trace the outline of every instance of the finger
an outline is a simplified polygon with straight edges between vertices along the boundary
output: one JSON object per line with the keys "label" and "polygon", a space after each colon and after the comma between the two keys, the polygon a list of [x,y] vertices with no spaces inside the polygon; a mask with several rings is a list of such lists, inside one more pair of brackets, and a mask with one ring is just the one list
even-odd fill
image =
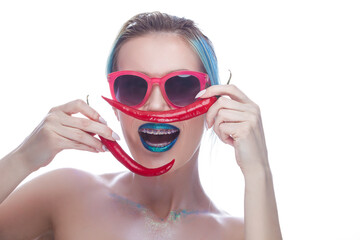
{"label": "finger", "polygon": [[102,152],[104,151],[102,148],[102,144],[100,140],[96,138],[91,136],[85,132],[79,129],[59,125],[54,128],[54,131],[59,135],[65,138],[79,143],[85,145]]}
{"label": "finger", "polygon": [[[252,120],[254,117],[252,113],[247,112],[243,112],[234,110],[226,109],[223,108],[219,110],[218,113],[215,118],[215,122],[214,122],[213,126],[216,127],[221,123],[226,122],[242,122]],[[211,127],[212,125],[208,126]]]}
{"label": "finger", "polygon": [[214,123],[214,120],[220,109],[227,109],[240,111],[245,112],[251,112],[256,113],[256,109],[253,108],[252,105],[248,104],[241,103],[225,97],[219,97],[219,99],[211,106],[206,114],[206,120],[209,127]]}
{"label": "finger", "polygon": [[[240,123],[249,122],[253,117],[251,113],[245,112],[234,111],[234,110],[221,109],[215,120],[214,125],[214,130],[218,135],[220,138],[221,136],[220,126],[225,123]],[[222,140],[224,141],[227,137],[228,136],[222,136]],[[228,134],[234,134],[237,129],[233,129],[233,132]]]}
{"label": "finger", "polygon": [[[243,116],[243,121],[238,122],[232,121],[228,121],[220,119],[214,125],[214,130],[221,139],[226,143],[231,138],[233,139],[232,144],[236,141],[242,138],[247,137],[250,133],[258,139],[261,139],[262,143],[265,144],[264,134],[260,129],[259,125],[261,125],[261,121],[258,120],[254,114],[248,114],[248,116]],[[247,113],[239,113],[243,115]],[[222,118],[226,119],[227,117]],[[226,114],[222,114],[223,116]]]}
{"label": "finger", "polygon": [[74,149],[78,150],[87,151],[98,153],[99,151],[96,149],[89,146],[72,140],[62,137],[64,136],[59,136],[61,137],[61,144],[62,149]]}
{"label": "finger", "polygon": [[87,132],[86,133],[92,136],[93,136],[97,135],[95,133]]}
{"label": "finger", "polygon": [[64,126],[80,129],[93,135],[97,134],[103,137],[113,141],[120,140],[113,137],[113,130],[106,125],[95,121],[84,118],[74,117],[68,115],[62,112],[58,112],[57,114],[59,115],[60,119],[60,123]]}
{"label": "finger", "polygon": [[236,131],[240,131],[239,130],[245,122],[240,123],[238,122],[227,122],[225,123],[221,123],[218,127],[218,135],[221,140],[227,144],[234,146],[234,135],[236,135]]}
{"label": "finger", "polygon": [[51,109],[50,111],[55,111],[59,110],[69,115],[80,113],[92,120],[96,121],[100,121],[100,114],[86,103],[86,102],[80,99],[78,99]]}
{"label": "finger", "polygon": [[233,100],[245,103],[253,103],[239,88],[232,84],[228,85],[214,85],[207,88],[204,94],[199,97],[203,98],[207,98],[218,95],[225,95],[229,96]]}

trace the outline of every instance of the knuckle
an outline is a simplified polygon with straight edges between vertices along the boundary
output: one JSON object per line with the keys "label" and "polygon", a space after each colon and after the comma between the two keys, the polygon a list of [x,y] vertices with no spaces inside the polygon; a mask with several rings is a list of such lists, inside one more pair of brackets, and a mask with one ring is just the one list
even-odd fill
{"label": "knuckle", "polygon": [[77,131],[75,131],[74,134],[74,139],[79,142],[82,142],[84,139],[84,134],[79,130]]}
{"label": "knuckle", "polygon": [[85,119],[80,119],[79,122],[81,127],[86,129],[87,128],[91,125],[91,124],[90,120],[83,118]]}
{"label": "knuckle", "polygon": [[77,149],[82,149],[84,147],[83,144],[82,144],[78,142],[74,142],[73,145],[74,148]]}
{"label": "knuckle", "polygon": [[220,132],[222,132],[224,129],[225,125],[223,124],[219,124],[219,128],[218,126]]}
{"label": "knuckle", "polygon": [[80,108],[81,107],[85,105],[83,104],[86,104],[84,100],[80,99],[76,99],[74,102],[75,105]]}
{"label": "knuckle", "polygon": [[49,111],[49,113],[52,113],[58,111],[58,106],[54,107],[52,107]]}
{"label": "knuckle", "polygon": [[227,102],[227,100],[224,96],[220,96],[222,97],[219,97],[218,102],[221,104],[223,104]]}
{"label": "knuckle", "polygon": [[222,109],[219,110],[218,113],[219,116],[223,116],[226,110],[222,108]]}
{"label": "knuckle", "polygon": [[98,120],[100,116],[100,114],[98,114],[95,110],[93,114],[92,113],[92,117],[94,120]]}
{"label": "knuckle", "polygon": [[93,148],[98,149],[100,150],[103,149],[102,146],[103,144],[99,141],[97,141],[97,143],[95,147]]}
{"label": "knuckle", "polygon": [[206,90],[207,95],[208,94],[212,94],[212,92],[213,86],[208,86],[210,87],[205,88]]}
{"label": "knuckle", "polygon": [[204,121],[209,123],[211,119],[210,115],[208,114],[205,115],[205,120]]}
{"label": "knuckle", "polygon": [[55,113],[53,112],[48,114],[47,115],[44,120],[44,124],[47,125],[53,123],[57,121],[57,117]]}
{"label": "knuckle", "polygon": [[238,87],[237,86],[233,84],[229,84],[230,88],[234,90],[238,90]]}
{"label": "knuckle", "polygon": [[255,109],[257,114],[260,114],[260,107],[256,104],[254,102],[254,107]]}
{"label": "knuckle", "polygon": [[93,148],[98,149],[102,149],[102,142],[101,144],[100,140],[96,139],[92,139],[94,140],[92,141],[90,146]]}
{"label": "knuckle", "polygon": [[105,128],[107,129],[103,130],[101,134],[103,134],[104,137],[110,139],[112,138],[112,133],[113,131],[109,128]]}
{"label": "knuckle", "polygon": [[221,124],[226,122],[224,116],[219,116],[216,120],[218,125],[222,125]]}
{"label": "knuckle", "polygon": [[99,121],[100,115],[100,114],[96,112],[96,111],[92,109],[91,119],[93,119],[95,121]]}

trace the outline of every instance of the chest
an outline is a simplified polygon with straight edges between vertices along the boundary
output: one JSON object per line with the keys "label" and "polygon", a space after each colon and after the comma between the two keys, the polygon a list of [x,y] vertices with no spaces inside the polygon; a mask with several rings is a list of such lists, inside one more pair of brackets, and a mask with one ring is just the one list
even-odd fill
{"label": "chest", "polygon": [[110,197],[105,195],[107,197],[101,196],[94,196],[69,202],[63,205],[55,212],[54,221],[54,233],[55,239],[68,240],[86,239],[90,240],[95,239],[140,240],[138,239],[160,240],[165,239],[169,240],[174,239],[222,239],[221,232],[221,227],[219,223],[209,216],[189,215],[174,215],[167,219],[162,219],[155,217],[146,210],[135,205],[122,204]]}

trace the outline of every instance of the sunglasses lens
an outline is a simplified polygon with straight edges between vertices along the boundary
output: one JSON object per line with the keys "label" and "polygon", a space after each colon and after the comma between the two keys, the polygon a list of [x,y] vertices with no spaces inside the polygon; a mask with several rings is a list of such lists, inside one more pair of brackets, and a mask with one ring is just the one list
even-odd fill
{"label": "sunglasses lens", "polygon": [[137,76],[131,75],[123,75],[118,77],[117,77],[114,82],[114,91],[116,98],[119,102],[129,106],[139,105],[144,98],[145,97],[148,86],[147,82],[142,78]]}
{"label": "sunglasses lens", "polygon": [[198,78],[194,76],[190,75],[179,75],[171,78],[166,81],[165,85],[165,89],[167,96],[171,102],[175,105],[179,107],[183,107],[192,103],[196,101],[195,97],[196,95],[200,90],[200,82]]}

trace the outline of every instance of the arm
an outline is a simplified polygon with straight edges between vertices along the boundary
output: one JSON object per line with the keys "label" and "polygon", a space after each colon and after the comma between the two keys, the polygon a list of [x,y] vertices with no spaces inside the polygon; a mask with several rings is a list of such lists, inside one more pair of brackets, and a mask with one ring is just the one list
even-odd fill
{"label": "arm", "polygon": [[[55,193],[56,185],[51,178],[48,177],[49,174],[45,174],[34,179],[17,188],[16,190],[12,191],[0,205],[0,239],[8,240],[25,239],[34,239],[43,233],[52,229],[51,222],[51,207]],[[22,176],[18,178],[12,178],[12,184],[14,187]],[[8,156],[7,155],[8,161],[15,160]],[[7,186],[8,192],[10,190]],[[6,160],[5,158],[0,161]],[[2,185],[6,186],[3,182]]]}
{"label": "arm", "polygon": [[72,201],[71,199],[77,198],[78,189],[87,185],[93,179],[86,173],[75,169],[66,168],[55,170],[41,175],[26,183],[14,190],[0,206],[0,240],[34,239],[45,234],[52,234],[55,226],[52,224],[56,223],[56,212],[62,205]]}
{"label": "arm", "polygon": [[[104,152],[101,141],[93,136],[96,134],[110,140],[115,140],[112,136],[113,131],[104,124],[99,123],[101,118],[99,114],[82,100],[77,100],[52,108],[43,120],[34,130],[17,148],[0,160],[0,204],[4,201],[11,192],[31,173],[49,164],[59,152],[65,149],[74,149],[93,152]],[[90,119],[72,117],[70,116],[76,113],[81,113]]]}
{"label": "arm", "polygon": [[0,181],[1,185],[0,196],[0,205],[7,197],[32,171],[25,166],[22,162],[22,158],[18,152],[14,150],[2,159],[0,161]]}
{"label": "arm", "polygon": [[282,238],[278,217],[272,178],[268,160],[268,156],[266,146],[260,111],[259,107],[234,85],[215,85],[208,88],[202,98],[218,95],[226,95],[231,98],[220,97],[207,112],[206,121],[209,128],[213,126],[216,133],[223,142],[234,147],[236,160],[245,178],[245,200],[244,233],[239,229],[234,229],[234,233],[238,235],[236,239],[257,240],[281,240]]}
{"label": "arm", "polygon": [[272,239],[277,240],[282,239],[280,228],[273,185],[272,176],[270,169],[264,169],[248,174],[245,178],[245,213],[244,217],[245,227],[245,240],[258,239]]}
{"label": "arm", "polygon": [[[93,137],[94,133],[111,140],[115,140],[112,136],[112,130],[104,124],[99,123],[99,114],[82,100],[77,100],[51,109],[45,118],[25,140],[13,151],[0,160],[0,239],[29,239],[34,238],[48,230],[51,229],[51,204],[60,189],[56,183],[62,184],[61,178],[54,178],[46,174],[33,180],[14,190],[29,174],[49,164],[59,152],[65,149],[74,149],[95,152],[103,151],[102,144],[99,139]],[[90,119],[72,117],[71,115],[76,113],[81,113]]]}

